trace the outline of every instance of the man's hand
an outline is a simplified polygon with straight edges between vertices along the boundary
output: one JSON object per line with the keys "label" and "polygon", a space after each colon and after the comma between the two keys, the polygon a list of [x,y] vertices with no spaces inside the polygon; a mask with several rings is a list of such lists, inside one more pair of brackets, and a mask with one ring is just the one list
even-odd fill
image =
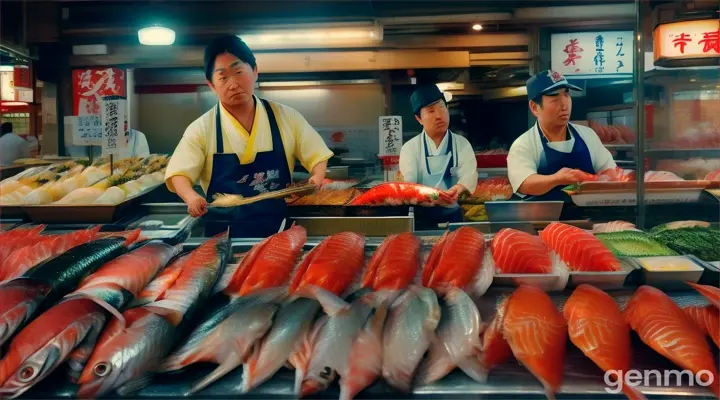
{"label": "man's hand", "polygon": [[461,184],[457,184],[452,187],[445,192],[450,195],[455,199],[457,199],[462,193],[467,191],[467,189]]}
{"label": "man's hand", "polygon": [[568,185],[575,184],[584,180],[584,175],[586,175],[584,172],[576,169],[566,168],[562,168],[553,175],[554,180],[557,185]]}
{"label": "man's hand", "polygon": [[192,216],[196,218],[200,217],[208,212],[208,208],[206,199],[195,192],[194,195],[189,196],[185,201],[188,207],[188,213]]}
{"label": "man's hand", "polygon": [[309,184],[314,184],[318,189],[321,188],[322,185],[324,180],[324,173],[322,177],[315,175],[311,176],[308,181]]}

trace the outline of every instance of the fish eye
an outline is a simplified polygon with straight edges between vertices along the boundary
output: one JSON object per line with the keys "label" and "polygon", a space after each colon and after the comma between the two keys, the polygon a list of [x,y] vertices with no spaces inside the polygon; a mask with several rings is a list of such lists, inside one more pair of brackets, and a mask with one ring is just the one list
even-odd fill
{"label": "fish eye", "polygon": [[34,379],[39,371],[40,370],[38,370],[32,366],[31,367],[30,365],[22,367],[18,373],[18,380],[23,383],[26,383]]}
{"label": "fish eye", "polygon": [[96,376],[101,377],[103,377],[109,374],[111,370],[111,365],[107,363],[103,362],[96,364],[93,370]]}

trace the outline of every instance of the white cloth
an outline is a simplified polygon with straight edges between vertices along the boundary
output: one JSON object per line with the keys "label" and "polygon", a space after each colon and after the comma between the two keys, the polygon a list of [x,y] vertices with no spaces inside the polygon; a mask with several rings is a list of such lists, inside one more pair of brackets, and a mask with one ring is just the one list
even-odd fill
{"label": "white cloth", "polygon": [[[150,155],[149,147],[146,136],[141,131],[134,129],[129,129],[128,144],[126,148],[121,150],[117,160],[133,157],[146,157]],[[92,152],[93,158],[98,158],[102,156],[102,150],[100,146],[76,146],[67,141],[68,136],[66,133],[66,154],[72,157],[89,157]]]}
{"label": "white cloth", "polygon": [[[424,173],[420,168],[425,169],[424,137],[427,137],[428,149],[428,153],[431,157],[443,155],[447,153],[448,141],[448,136],[446,134],[438,147],[424,132],[411,139],[402,146],[400,157],[399,166],[404,181],[430,185],[434,186],[437,182],[424,182],[423,177]],[[457,182],[465,186],[470,193],[474,192],[477,186],[478,176],[475,154],[470,143],[466,138],[448,131],[452,136],[454,146],[457,150],[457,154],[453,154],[457,159]]]}
{"label": "white cloth", "polygon": [[29,144],[21,137],[12,132],[8,132],[0,137],[0,165],[11,165],[16,160],[30,157]]}
{"label": "white cloth", "polygon": [[[515,140],[510,149],[507,160],[508,166],[508,176],[514,192],[517,192],[522,183],[530,176],[536,174],[543,150],[540,134],[535,125]],[[585,126],[572,124],[588,148],[595,173],[611,168],[615,168],[616,164],[611,154],[602,143],[594,130]],[[560,152],[570,153],[575,143],[575,136],[570,131],[570,140],[559,142],[548,142],[549,147]]]}

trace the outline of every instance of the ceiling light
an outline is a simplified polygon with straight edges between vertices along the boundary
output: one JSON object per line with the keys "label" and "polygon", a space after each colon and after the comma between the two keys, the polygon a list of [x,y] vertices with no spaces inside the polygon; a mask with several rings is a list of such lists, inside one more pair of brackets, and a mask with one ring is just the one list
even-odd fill
{"label": "ceiling light", "polygon": [[261,49],[308,48],[330,46],[351,46],[372,44],[383,41],[383,30],[381,26],[370,26],[364,27],[293,29],[280,29],[258,33],[243,34],[238,36],[254,50]]}
{"label": "ceiling light", "polygon": [[171,29],[165,27],[159,26],[154,26],[150,27],[143,28],[138,31],[138,35],[140,43],[144,45],[172,45],[175,40],[175,32]]}
{"label": "ceiling light", "polygon": [[482,25],[480,24],[474,24],[472,27],[473,30],[478,31],[482,30]]}

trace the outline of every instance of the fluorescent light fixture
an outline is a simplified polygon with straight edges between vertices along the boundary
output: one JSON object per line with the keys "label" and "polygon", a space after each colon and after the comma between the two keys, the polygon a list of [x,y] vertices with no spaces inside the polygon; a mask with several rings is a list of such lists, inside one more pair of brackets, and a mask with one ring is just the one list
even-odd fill
{"label": "fluorescent light fixture", "polygon": [[376,79],[358,79],[354,80],[335,80],[337,81],[330,80],[320,81],[322,80],[314,81],[277,81],[259,82],[256,87],[263,88],[271,88],[294,87],[330,86],[333,85],[349,85],[372,84],[377,84],[381,82]]}
{"label": "fluorescent light fixture", "polygon": [[472,29],[475,31],[479,31],[483,29],[481,28],[483,28],[481,24],[474,24],[472,27]]}
{"label": "fluorescent light fixture", "polygon": [[442,83],[437,83],[436,85],[442,93],[443,92],[444,92],[452,90],[461,91],[459,90],[464,90],[464,85],[463,83],[453,82],[440,82]]}
{"label": "fluorescent light fixture", "polygon": [[325,28],[295,29],[280,29],[264,32],[239,35],[253,50],[266,49],[301,48],[354,46],[378,43],[383,40],[383,30],[381,26],[367,26],[369,27]]}
{"label": "fluorescent light fixture", "polygon": [[150,27],[143,28],[138,31],[138,35],[140,43],[144,45],[172,45],[175,40],[175,32],[171,29],[165,27],[159,26],[154,26]]}
{"label": "fluorescent light fixture", "polygon": [[12,72],[14,71],[14,67],[10,65],[0,65],[0,72]]}

